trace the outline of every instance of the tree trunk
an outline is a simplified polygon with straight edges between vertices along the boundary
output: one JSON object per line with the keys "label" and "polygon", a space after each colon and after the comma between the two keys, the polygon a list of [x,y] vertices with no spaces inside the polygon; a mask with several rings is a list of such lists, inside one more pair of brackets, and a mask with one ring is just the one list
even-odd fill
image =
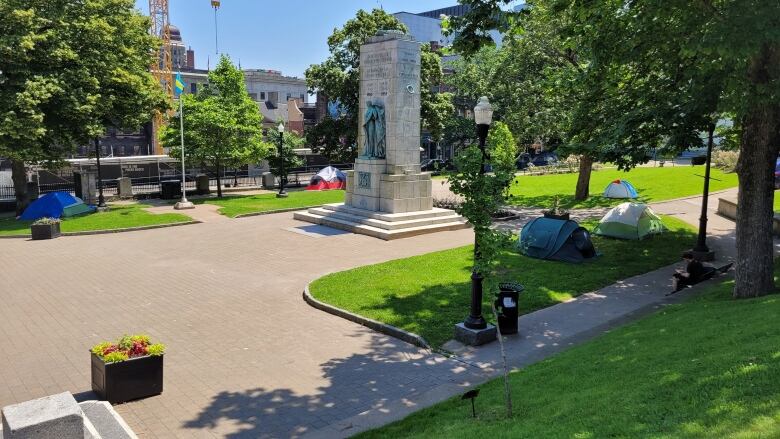
{"label": "tree trunk", "polygon": [[579,172],[575,194],[575,200],[581,201],[587,199],[589,195],[589,186],[593,163],[593,159],[587,155],[582,155],[580,159],[579,168]]}
{"label": "tree trunk", "polygon": [[[767,102],[766,98],[754,98],[750,103],[744,116],[737,169],[739,188],[736,228],[737,261],[735,271],[736,282],[733,294],[735,298],[754,297],[774,292],[772,224],[773,218],[774,171],[780,145],[780,106],[775,102]],[[780,66],[780,47],[776,46],[764,45],[759,53],[751,60],[748,72],[748,77],[755,93],[755,88],[767,87],[770,81],[780,79],[770,77]]]}
{"label": "tree trunk", "polygon": [[217,187],[217,196],[218,198],[222,198],[222,194],[221,175],[221,168],[219,160],[216,161]]}
{"label": "tree trunk", "polygon": [[27,192],[27,176],[24,162],[19,160],[11,160],[12,168],[12,178],[16,201],[16,216],[20,216],[29,204],[29,195]]}

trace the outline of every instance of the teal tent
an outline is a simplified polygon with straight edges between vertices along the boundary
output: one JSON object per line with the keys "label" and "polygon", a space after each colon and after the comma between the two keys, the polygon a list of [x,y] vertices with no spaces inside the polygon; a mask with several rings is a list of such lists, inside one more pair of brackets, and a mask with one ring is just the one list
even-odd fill
{"label": "teal tent", "polygon": [[528,222],[521,230],[518,242],[520,252],[530,257],[579,263],[586,259],[596,256],[589,232],[574,221],[539,217]]}

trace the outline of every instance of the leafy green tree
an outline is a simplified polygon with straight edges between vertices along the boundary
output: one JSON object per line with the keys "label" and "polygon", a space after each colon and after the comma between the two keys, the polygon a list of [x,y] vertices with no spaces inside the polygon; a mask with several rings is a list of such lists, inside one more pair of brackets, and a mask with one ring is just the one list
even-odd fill
{"label": "leafy green tree", "polygon": [[[514,176],[514,159],[511,167],[506,167],[506,157],[514,142],[506,125],[500,124],[493,131],[490,142],[486,142],[484,153],[477,145],[470,145],[462,149],[456,158],[457,172],[451,174],[448,178],[452,192],[461,197],[463,201],[457,209],[458,213],[466,217],[475,234],[473,272],[472,276],[483,276],[488,291],[498,292],[498,282],[494,274],[501,251],[507,247],[511,240],[511,233],[497,230],[492,227],[492,217],[503,205],[505,192]],[[512,412],[511,397],[508,384],[508,371],[502,337],[499,330],[499,340],[503,359],[507,412],[510,417]],[[483,164],[492,165],[493,172],[486,173]],[[496,317],[495,305],[492,311]]]}
{"label": "leafy green tree", "polygon": [[771,236],[773,209],[773,173],[780,146],[780,34],[777,30],[780,23],[780,4],[772,2],[726,0],[717,2],[688,2],[677,0],[658,4],[654,2],[640,2],[623,5],[612,2],[585,4],[560,3],[561,8],[569,7],[578,19],[572,26],[572,32],[586,33],[598,29],[590,43],[594,54],[607,74],[613,74],[615,87],[620,87],[623,94],[643,99],[635,107],[645,114],[637,117],[628,113],[614,122],[626,126],[611,136],[625,145],[632,146],[631,120],[641,129],[659,129],[680,145],[701,143],[699,131],[713,127],[721,114],[733,115],[740,133],[740,153],[737,169],[740,184],[736,239],[737,253],[735,297],[752,297],[774,291],[772,242],[767,237]]}
{"label": "leafy green tree", "polygon": [[[255,163],[267,157],[272,146],[263,139],[261,126],[262,116],[257,106],[247,92],[242,72],[233,65],[228,56],[222,55],[216,68],[209,73],[208,84],[200,89],[197,94],[186,94],[181,96],[184,116],[184,137],[186,160],[193,165],[209,167],[217,174],[217,197],[222,197],[221,173],[227,167],[237,167],[244,164]],[[180,114],[176,114],[162,134],[161,142],[170,149],[169,155],[176,158],[181,158],[180,139]]]}
{"label": "leafy green tree", "polygon": [[270,137],[269,142],[276,145],[268,159],[271,171],[274,175],[286,184],[289,171],[293,168],[299,167],[303,165],[304,161],[299,155],[295,153],[295,149],[302,148],[305,142],[305,139],[292,132],[284,131],[282,138],[282,144],[281,155],[278,147],[279,137],[279,133],[273,133]]}
{"label": "leafy green tree", "polygon": [[500,121],[492,124],[491,128],[488,135],[487,142],[492,152],[492,162],[505,173],[513,175],[516,168],[516,160],[518,153],[518,147],[513,135],[506,124]]}
{"label": "leafy green tree", "polygon": [[[701,143],[699,133],[704,127],[711,128],[720,115],[731,115],[739,132],[740,154],[737,168],[740,184],[736,239],[738,251],[734,297],[750,297],[774,291],[772,243],[770,239],[773,213],[773,173],[780,146],[780,27],[780,2],[730,0],[708,1],[627,2],[616,0],[597,2],[572,2],[568,0],[540,0],[529,3],[532,11],[537,4],[548,4],[554,13],[567,17],[560,30],[561,34],[576,41],[591,60],[584,72],[584,99],[592,105],[580,105],[573,118],[573,131],[576,142],[606,145],[606,154],[619,160],[635,160],[651,147],[682,148]],[[475,51],[482,39],[480,33],[485,29],[514,30],[517,15],[500,11],[507,0],[464,0],[475,7],[472,16],[452,21],[460,32],[455,41],[464,51]]]}
{"label": "leafy green tree", "polygon": [[[328,158],[337,157],[341,161],[353,161],[357,154],[356,142],[359,123],[359,78],[360,46],[366,42],[380,30],[396,30],[408,32],[407,27],[395,17],[380,9],[373,9],[370,13],[360,9],[353,19],[348,20],[342,28],[336,29],[328,39],[330,57],[322,63],[310,66],[304,74],[310,91],[324,94],[329,100],[338,102],[344,109],[343,123],[337,123],[333,120],[323,120],[324,127],[315,127],[307,139],[314,150],[325,153]],[[441,84],[441,71],[440,56],[432,51],[425,43],[422,47],[421,62],[421,125],[428,128],[435,140],[441,138],[444,121],[453,108],[450,103],[450,97],[446,94],[439,94],[432,92]]]}
{"label": "leafy green tree", "polygon": [[153,111],[167,108],[167,103],[160,87],[148,71],[160,41],[148,34],[149,21],[136,10],[132,0],[97,0],[76,2],[60,0],[1,0],[0,5],[0,156],[11,158],[18,213],[22,213],[27,204],[25,163],[41,163],[54,166],[79,145],[87,144],[104,133],[107,126],[129,129],[136,128],[150,119]]}
{"label": "leafy green tree", "polygon": [[350,163],[356,156],[357,130],[354,129],[354,123],[358,123],[352,118],[348,117],[342,117],[334,118],[327,114],[324,119],[314,126],[305,131],[306,142],[311,148],[324,156],[332,164]]}

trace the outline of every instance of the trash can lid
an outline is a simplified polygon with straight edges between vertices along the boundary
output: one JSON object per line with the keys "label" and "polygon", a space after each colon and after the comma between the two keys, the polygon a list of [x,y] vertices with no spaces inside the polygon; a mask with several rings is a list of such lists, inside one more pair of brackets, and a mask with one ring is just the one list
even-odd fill
{"label": "trash can lid", "polygon": [[517,293],[524,291],[524,286],[518,283],[510,282],[506,282],[508,283],[499,283],[499,289],[502,291],[506,291],[519,292]]}

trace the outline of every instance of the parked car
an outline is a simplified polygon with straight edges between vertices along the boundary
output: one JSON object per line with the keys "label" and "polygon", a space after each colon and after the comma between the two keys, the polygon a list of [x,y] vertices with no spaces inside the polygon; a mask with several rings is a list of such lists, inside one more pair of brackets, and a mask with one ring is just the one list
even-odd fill
{"label": "parked car", "polygon": [[545,166],[555,164],[559,161],[557,155],[552,152],[543,152],[534,156],[531,162],[534,166]]}
{"label": "parked car", "polygon": [[426,172],[438,173],[442,171],[449,170],[453,170],[454,167],[451,161],[435,158],[437,159],[430,159],[424,160],[421,164],[421,171]]}
{"label": "parked car", "polygon": [[531,156],[527,153],[521,153],[516,159],[516,166],[518,170],[521,170],[526,169],[531,161]]}

